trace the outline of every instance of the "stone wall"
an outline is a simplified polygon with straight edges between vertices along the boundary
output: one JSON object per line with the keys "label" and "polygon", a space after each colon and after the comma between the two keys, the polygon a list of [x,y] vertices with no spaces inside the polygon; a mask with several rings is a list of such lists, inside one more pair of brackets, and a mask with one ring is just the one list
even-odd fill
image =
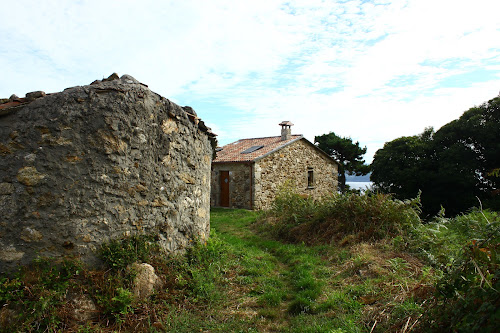
{"label": "stone wall", "polygon": [[[290,181],[298,193],[318,198],[325,195],[335,192],[337,185],[337,164],[333,162],[325,156],[304,139],[300,139],[274,153],[267,156],[257,161],[254,167],[255,169],[254,190],[255,196],[254,209],[264,209],[269,208],[277,193],[280,188],[286,181]],[[313,170],[314,177],[313,178],[314,183],[312,187],[308,187],[308,170]]]}
{"label": "stone wall", "polygon": [[185,248],[193,239],[209,237],[210,169],[216,138],[189,106],[183,108],[158,95],[128,75],[120,77],[114,75],[105,80],[94,82],[90,85],[69,88],[59,93],[45,95],[41,92],[29,94],[23,100],[14,96],[0,104],[0,272],[9,271],[18,264],[26,264],[37,256],[80,256],[89,264],[99,263],[93,253],[103,241],[137,233],[158,233],[160,245],[170,252]]}
{"label": "stone wall", "polygon": [[220,171],[230,171],[229,196],[229,200],[230,208],[239,208],[252,209],[252,165],[249,163],[214,163],[212,167],[212,173],[211,180],[212,184],[211,201],[211,206],[220,206]]}

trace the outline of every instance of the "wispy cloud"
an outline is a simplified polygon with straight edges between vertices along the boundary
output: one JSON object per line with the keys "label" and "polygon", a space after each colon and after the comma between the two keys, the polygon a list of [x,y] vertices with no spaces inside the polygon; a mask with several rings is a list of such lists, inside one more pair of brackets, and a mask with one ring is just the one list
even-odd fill
{"label": "wispy cloud", "polygon": [[490,0],[466,2],[448,0],[300,1],[259,0],[249,1],[78,1],[18,1],[4,5],[12,15],[4,15],[0,24],[0,66],[2,73],[0,96],[20,95],[33,90],[59,91],[69,86],[85,84],[114,72],[127,73],[146,83],[155,91],[183,105],[191,105],[219,134],[220,143],[226,143],[244,137],[277,135],[279,121],[290,120],[296,124],[294,130],[313,140],[314,136],[333,131],[341,135],[350,136],[368,146],[370,155],[385,142],[399,136],[419,133],[427,126],[438,127],[460,115],[463,111],[496,95],[500,88],[500,22],[497,15],[500,4]]}

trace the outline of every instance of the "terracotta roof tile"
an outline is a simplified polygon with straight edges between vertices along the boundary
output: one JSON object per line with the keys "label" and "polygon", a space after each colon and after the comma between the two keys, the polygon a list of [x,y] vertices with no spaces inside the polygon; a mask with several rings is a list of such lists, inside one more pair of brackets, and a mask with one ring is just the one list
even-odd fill
{"label": "terracotta roof tile", "polygon": [[4,109],[14,107],[24,103],[24,98],[20,99],[19,99],[11,101],[5,102],[7,103],[0,104],[0,109]]}
{"label": "terracotta roof tile", "polygon": [[[281,136],[260,138],[244,139],[235,142],[222,147],[222,149],[218,151],[213,163],[236,162],[248,162],[252,161],[286,145],[304,137],[301,135],[292,135],[290,139],[288,140],[281,141]],[[241,153],[248,149],[257,146],[263,146],[263,147],[252,152],[248,153]]]}

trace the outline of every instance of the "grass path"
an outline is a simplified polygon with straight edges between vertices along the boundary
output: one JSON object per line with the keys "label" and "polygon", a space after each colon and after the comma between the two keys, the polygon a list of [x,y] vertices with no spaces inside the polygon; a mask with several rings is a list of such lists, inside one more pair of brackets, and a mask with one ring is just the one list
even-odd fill
{"label": "grass path", "polygon": [[236,318],[240,318],[246,325],[242,331],[275,332],[369,332],[402,331],[417,320],[422,311],[422,301],[415,291],[424,286],[432,285],[432,281],[426,279],[425,267],[417,260],[407,254],[395,251],[391,244],[384,243],[372,244],[364,243],[343,247],[331,245],[309,246],[298,244],[286,244],[257,233],[252,225],[258,213],[241,210],[213,209],[211,217],[213,231],[230,247],[234,257],[231,278],[227,279],[228,288],[231,292],[228,299],[229,305],[222,308]]}
{"label": "grass path", "polygon": [[359,311],[351,311],[345,317],[345,313],[333,318],[328,313],[335,305],[328,297],[328,289],[331,279],[337,273],[332,265],[332,248],[327,246],[317,247],[308,247],[300,245],[286,244],[257,235],[249,226],[255,221],[256,213],[239,210],[222,210],[214,209],[212,213],[212,227],[221,239],[231,246],[237,258],[239,274],[231,282],[233,288],[240,289],[240,295],[234,302],[238,303],[236,313],[252,318],[259,331],[322,332],[330,332],[338,326],[347,326],[339,321],[347,322],[350,332],[362,331],[353,324],[359,316]]}

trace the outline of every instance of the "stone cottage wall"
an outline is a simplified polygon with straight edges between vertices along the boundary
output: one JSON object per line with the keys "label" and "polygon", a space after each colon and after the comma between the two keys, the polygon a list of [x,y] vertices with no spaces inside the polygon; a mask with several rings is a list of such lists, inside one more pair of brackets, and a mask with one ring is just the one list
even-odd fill
{"label": "stone cottage wall", "polygon": [[18,264],[25,264],[38,256],[81,256],[86,263],[94,264],[98,262],[93,252],[103,241],[137,233],[159,233],[159,244],[168,251],[179,251],[197,237],[206,238],[209,234],[210,169],[213,152],[214,136],[189,106],[183,108],[156,94],[130,76],[124,75],[121,79],[116,76],[84,86],[69,88],[60,93],[47,95],[40,93],[28,95],[25,99],[12,98],[0,108],[0,272],[9,271]]}
{"label": "stone cottage wall", "polygon": [[[334,192],[337,187],[337,165],[321,154],[313,147],[308,143],[301,139],[257,161],[255,165],[254,191],[255,195],[254,209],[268,209],[280,188],[286,181],[290,181],[298,193],[310,196],[317,198]],[[313,169],[314,177],[314,187],[308,188],[308,170]]]}
{"label": "stone cottage wall", "polygon": [[214,163],[212,167],[212,173],[211,180],[212,184],[211,201],[211,206],[220,206],[220,171],[230,171],[229,196],[229,200],[230,208],[238,208],[251,209],[252,207],[251,201],[252,187],[252,176],[251,171],[252,165],[243,163]]}

